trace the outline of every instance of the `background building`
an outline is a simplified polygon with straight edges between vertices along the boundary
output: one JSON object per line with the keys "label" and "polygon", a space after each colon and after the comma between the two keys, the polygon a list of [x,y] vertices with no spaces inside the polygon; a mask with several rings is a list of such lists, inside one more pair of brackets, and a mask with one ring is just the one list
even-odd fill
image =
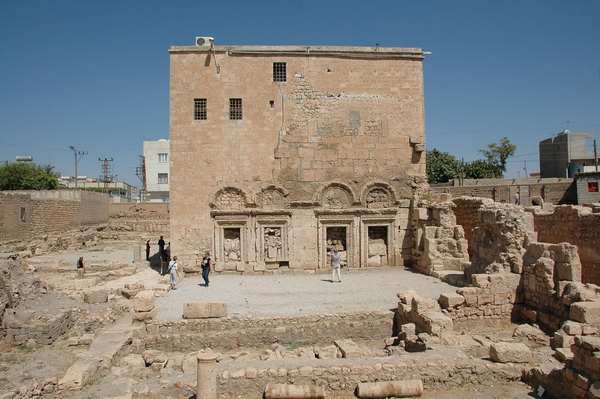
{"label": "background building", "polygon": [[578,204],[583,205],[587,205],[595,203],[600,203],[600,192],[599,188],[600,182],[600,172],[588,172],[586,173],[577,173],[576,178],[577,194]]}
{"label": "background building", "polygon": [[542,178],[561,177],[574,177],[577,172],[583,171],[583,166],[589,164],[593,165],[592,136],[587,133],[572,133],[566,129],[555,136],[539,142],[540,172]]}
{"label": "background building", "polygon": [[312,269],[328,267],[327,251],[335,247],[342,253],[343,263],[350,267],[404,264],[410,253],[412,232],[409,228],[409,208],[415,192],[425,184],[423,77],[422,72],[423,50],[411,48],[310,46],[187,46],[170,48],[170,117],[172,184],[170,210],[172,248],[184,265],[193,263],[203,250],[212,250],[217,262],[217,270],[257,271],[282,267]]}
{"label": "background building", "polygon": [[59,179],[59,184],[63,187],[73,189],[77,188],[82,190],[106,193],[110,196],[110,200],[114,203],[123,202],[135,202],[139,201],[139,190],[134,186],[122,181],[101,182],[94,178],[90,178],[85,176],[78,176],[77,181],[77,187],[72,176],[61,176]]}
{"label": "background building", "polygon": [[150,202],[169,202],[170,170],[170,157],[169,140],[163,139],[154,141],[144,141],[143,145],[145,176],[145,180],[146,184],[144,196],[144,200]]}

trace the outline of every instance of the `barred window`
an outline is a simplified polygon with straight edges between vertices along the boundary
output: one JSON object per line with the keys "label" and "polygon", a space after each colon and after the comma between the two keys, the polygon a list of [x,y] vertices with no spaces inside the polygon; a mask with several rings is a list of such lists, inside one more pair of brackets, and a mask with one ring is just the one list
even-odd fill
{"label": "barred window", "polygon": [[158,158],[160,163],[164,163],[168,162],[168,153],[158,153]]}
{"label": "barred window", "polygon": [[242,99],[240,98],[230,98],[229,101],[230,112],[229,119],[232,120],[242,120]]}
{"label": "barred window", "polygon": [[168,184],[168,173],[158,173],[158,184]]}
{"label": "barred window", "polygon": [[197,120],[206,120],[207,118],[207,100],[204,98],[198,98],[194,99],[194,119]]}
{"label": "barred window", "polygon": [[274,62],[273,65],[273,81],[276,82],[286,82],[286,63],[284,62]]}

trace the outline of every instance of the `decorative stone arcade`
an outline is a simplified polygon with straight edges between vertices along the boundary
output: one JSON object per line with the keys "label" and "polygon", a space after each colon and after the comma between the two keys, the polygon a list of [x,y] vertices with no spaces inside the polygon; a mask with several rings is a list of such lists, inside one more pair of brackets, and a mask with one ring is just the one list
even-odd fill
{"label": "decorative stone arcade", "polygon": [[361,195],[357,196],[350,187],[342,183],[334,182],[327,185],[317,192],[312,202],[288,202],[286,189],[270,185],[251,197],[239,188],[226,187],[218,191],[215,195],[211,213],[214,228],[213,247],[216,263],[216,271],[257,271],[274,270],[284,267],[299,269],[325,269],[330,267],[328,253],[335,248],[341,254],[343,267],[354,268],[403,265],[407,257],[404,253],[409,212],[410,200],[406,199],[397,200],[394,192],[388,184],[380,183],[366,185]]}

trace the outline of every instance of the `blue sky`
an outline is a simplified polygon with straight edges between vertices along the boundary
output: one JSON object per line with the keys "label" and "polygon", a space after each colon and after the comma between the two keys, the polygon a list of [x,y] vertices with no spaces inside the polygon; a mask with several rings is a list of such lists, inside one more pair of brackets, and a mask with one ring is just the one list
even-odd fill
{"label": "blue sky", "polygon": [[433,53],[425,62],[426,140],[429,148],[436,147],[468,160],[479,157],[478,150],[505,135],[518,145],[517,156],[510,161],[507,176],[523,175],[524,160],[529,172],[538,170],[537,142],[565,128],[600,135],[600,0],[458,1],[353,1],[129,1],[3,0],[0,4],[0,160],[14,160],[15,155],[30,154],[40,163],[55,165],[63,174],[72,174],[73,157],[67,146],[74,145],[89,152],[81,163],[80,174],[99,176],[99,157],[113,157],[116,174],[131,183],[137,183],[134,172],[144,139],[156,139],[168,136],[168,46],[192,44],[195,34],[215,36],[217,44],[283,44],[368,45],[421,47]]}

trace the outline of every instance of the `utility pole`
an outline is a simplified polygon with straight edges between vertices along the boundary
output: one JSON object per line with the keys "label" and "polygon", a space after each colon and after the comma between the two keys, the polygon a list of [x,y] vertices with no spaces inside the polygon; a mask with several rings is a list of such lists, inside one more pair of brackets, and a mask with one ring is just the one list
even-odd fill
{"label": "utility pole", "polygon": [[77,188],[78,184],[78,164],[79,162],[83,157],[84,156],[88,154],[87,151],[82,151],[78,150],[73,146],[69,146],[69,148],[73,151],[75,163],[75,169],[74,173],[75,173],[74,177],[75,183],[75,189]]}
{"label": "utility pole", "polygon": [[594,139],[593,142],[594,158],[595,172],[598,172],[598,161],[597,150],[597,146],[596,139]]}
{"label": "utility pole", "polygon": [[136,167],[136,175],[139,179],[142,185],[140,189],[140,202],[143,202],[144,200],[143,196],[146,189],[146,183],[145,162],[145,157],[141,155],[138,157],[140,158],[140,162],[139,166]]}
{"label": "utility pole", "polygon": [[105,190],[106,192],[107,184],[113,181],[114,177],[115,176],[111,173],[112,171],[112,162],[115,160],[112,158],[97,158],[100,163],[101,169],[100,182],[104,183],[104,192]]}

